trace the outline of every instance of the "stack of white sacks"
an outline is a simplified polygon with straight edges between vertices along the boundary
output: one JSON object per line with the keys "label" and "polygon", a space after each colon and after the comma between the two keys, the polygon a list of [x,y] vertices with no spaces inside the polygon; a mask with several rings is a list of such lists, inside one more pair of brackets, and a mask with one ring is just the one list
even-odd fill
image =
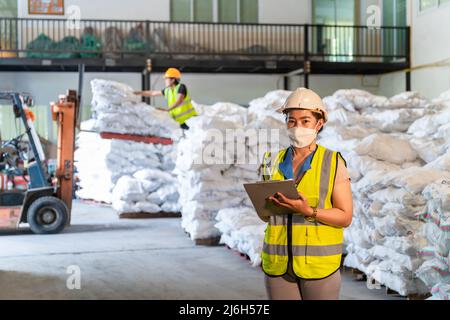
{"label": "stack of white sacks", "polygon": [[[420,250],[420,254],[424,257],[425,261],[416,272],[417,276],[430,288],[434,298],[450,300],[450,233],[450,180],[441,179],[432,184],[428,185],[423,192],[424,197],[428,200],[427,210],[423,217],[426,223],[423,227],[422,231],[427,240],[427,245]],[[450,164],[450,159],[448,159],[448,164]],[[450,171],[450,167],[446,170]]]}
{"label": "stack of white sacks", "polygon": [[[235,164],[234,166],[241,176],[246,178],[239,181],[240,184],[246,182],[254,182],[260,179],[258,172],[263,156],[264,152],[269,151],[276,152],[280,149],[289,145],[289,141],[285,129],[284,115],[276,112],[276,110],[286,99],[290,92],[281,90],[270,92],[263,97],[254,100],[250,102],[247,115],[246,130],[245,154],[248,155],[248,159],[247,164]],[[220,241],[231,248],[239,251],[249,256],[251,262],[255,267],[261,263],[260,253],[262,249],[264,234],[266,224],[259,219],[246,193],[241,189],[241,197],[245,200],[240,207],[231,208],[227,207],[219,211],[216,217],[217,221],[216,227],[221,231],[222,235]]]}
{"label": "stack of white sacks", "polygon": [[[410,128],[411,132],[416,136],[415,140],[422,141],[432,150],[437,150],[437,154],[431,156],[428,163],[425,167],[437,170],[443,172],[442,176],[423,190],[422,194],[427,201],[427,209],[422,216],[423,220],[427,223],[422,227],[422,234],[427,240],[427,245],[419,251],[425,260],[415,274],[430,288],[433,295],[430,299],[450,299],[450,182],[450,102],[450,92],[449,90],[433,101],[440,107],[438,111],[417,121]],[[439,156],[442,150],[446,150],[443,154]]]}
{"label": "stack of white sacks", "polygon": [[194,105],[200,115],[187,121],[190,128],[180,141],[175,172],[178,176],[180,189],[180,201],[182,205],[182,226],[192,239],[212,238],[222,234],[220,242],[249,255],[254,264],[259,264],[259,254],[262,247],[262,236],[265,224],[259,220],[243,187],[243,183],[259,180],[258,169],[264,152],[271,149],[278,150],[280,145],[287,145],[287,138],[284,132],[274,130],[283,123],[283,116],[274,112],[274,107],[287,97],[288,91],[276,91],[269,94],[264,98],[251,101],[249,109],[230,103],[217,103],[211,106]]}
{"label": "stack of white sacks", "polygon": [[[323,99],[330,110],[330,122],[324,131],[319,142],[330,148],[341,151],[347,160],[351,175],[354,200],[354,217],[352,226],[344,231],[348,254],[343,264],[359,269],[381,283],[403,295],[429,292],[428,288],[415,272],[424,261],[417,251],[427,243],[422,236],[423,221],[419,218],[426,209],[427,200],[422,193],[426,186],[450,173],[436,166],[424,165],[444,155],[448,146],[444,140],[422,124],[430,118],[443,118],[433,124],[434,131],[439,131],[439,123],[450,120],[445,114],[442,104],[436,101],[430,102],[416,93],[410,92],[401,94],[389,99],[358,90],[339,90],[333,96]],[[422,134],[425,129],[429,134]]]}
{"label": "stack of white sacks", "polygon": [[88,132],[93,129],[94,120],[89,120],[81,123],[81,132],[78,133],[76,143],[77,147],[75,153],[75,160],[76,174],[78,181],[77,183],[79,190],[76,191],[76,195],[82,199],[90,199],[101,202],[111,203],[112,199],[111,188],[112,184],[112,176],[113,172],[107,167],[107,157],[111,150],[111,140],[103,140],[97,132]]}
{"label": "stack of white sacks", "polygon": [[92,107],[93,119],[82,123],[82,131],[78,136],[75,157],[80,189],[76,192],[80,198],[89,199],[111,203],[118,213],[127,212],[179,212],[177,180],[172,173],[175,163],[176,145],[151,144],[117,139],[101,139],[99,132],[106,132],[172,138],[175,144],[181,135],[178,124],[165,112],[143,103],[138,102],[140,98],[133,94],[132,88],[118,82],[96,79],[91,82],[93,93]]}
{"label": "stack of white sacks", "polygon": [[[351,177],[354,202],[354,217],[352,225],[345,230],[346,257],[344,265],[362,270],[369,276],[403,295],[433,291],[436,298],[447,298],[450,286],[449,254],[450,242],[449,228],[450,144],[450,91],[431,101],[414,92],[406,92],[390,98],[376,96],[364,91],[351,89],[338,91],[323,99],[329,110],[329,121],[319,139],[319,143],[333,150],[341,151],[347,162]],[[229,103],[217,103],[211,106],[195,105],[200,116],[189,119],[187,123],[190,128],[180,140],[176,152],[172,146],[151,145],[115,140],[101,140],[97,133],[82,132],[79,136],[77,155],[81,190],[79,196],[90,198],[94,195],[111,200],[118,211],[176,211],[181,209],[183,227],[193,240],[221,236],[221,242],[248,255],[255,266],[259,264],[266,224],[259,220],[241,184],[261,179],[258,170],[264,152],[270,150],[275,152],[289,145],[285,129],[284,116],[275,112],[289,95],[289,91],[272,91],[263,97],[251,101],[248,109]],[[96,131],[107,131],[171,137],[176,141],[180,138],[177,124],[165,114],[139,102],[128,87],[110,82],[94,81],[93,119],[83,125]],[[96,161],[91,160],[96,150]]]}
{"label": "stack of white sacks", "polygon": [[175,172],[178,176],[180,197],[182,205],[182,226],[193,240],[219,237],[220,231],[214,227],[216,214],[221,209],[227,207],[239,207],[243,201],[242,195],[243,191],[242,183],[246,176],[242,169],[234,165],[236,161],[234,150],[236,135],[244,128],[246,109],[238,105],[227,103],[217,103],[211,106],[206,106],[195,104],[195,108],[200,115],[187,121],[189,129],[179,143]]}
{"label": "stack of white sacks", "polygon": [[[445,94],[438,99],[430,101],[413,92],[406,92],[390,98],[376,96],[361,90],[339,90],[332,96],[323,99],[330,111],[329,116],[330,120],[325,129],[320,135],[319,143],[334,150],[341,151],[347,161],[351,177],[354,200],[354,217],[352,226],[344,231],[347,254],[345,265],[362,270],[369,276],[403,295],[428,292],[431,288],[417,272],[424,261],[419,251],[428,244],[422,227],[426,226],[421,217],[430,205],[430,196],[423,189],[437,180],[450,176],[448,172],[449,158],[449,117]],[[219,211],[216,226],[222,233],[222,241],[231,247],[249,255],[254,265],[259,264],[265,225],[257,217],[247,200],[244,207],[232,209],[226,208]],[[258,118],[270,128],[284,128],[284,118],[273,111],[284,102],[289,92],[270,92],[263,98],[256,99],[250,103],[248,125]],[[266,128],[254,123],[249,127]],[[277,94],[279,99],[273,99]]]}

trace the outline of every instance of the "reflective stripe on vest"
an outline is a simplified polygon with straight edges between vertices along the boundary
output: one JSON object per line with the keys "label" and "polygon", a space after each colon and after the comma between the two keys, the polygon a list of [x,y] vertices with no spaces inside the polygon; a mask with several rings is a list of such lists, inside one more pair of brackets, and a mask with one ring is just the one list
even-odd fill
{"label": "reflective stripe on vest", "polygon": [[[266,230],[262,254],[262,268],[268,275],[279,276],[287,272],[290,252],[292,256],[291,260],[294,273],[299,277],[305,279],[319,279],[327,277],[339,269],[341,262],[343,239],[343,228],[331,226],[318,221],[309,219],[299,214],[292,214],[291,220],[285,215],[271,216]],[[307,170],[297,185],[297,190],[306,196],[309,206],[328,209],[332,207],[331,198],[336,174],[338,153],[327,149],[319,144],[311,161],[311,169]],[[263,177],[271,177],[266,180],[285,180],[284,176],[278,167],[283,160],[287,149],[283,149],[274,157],[267,153],[263,162]],[[291,229],[290,238],[286,233]],[[291,239],[291,243],[287,243],[289,238]],[[287,224],[291,223],[290,228]]]}
{"label": "reflective stripe on vest", "polygon": [[[169,111],[174,120],[181,124],[182,124],[190,118],[197,115],[195,109],[191,103],[190,95],[187,93],[184,99],[182,104],[175,108]],[[169,106],[175,104],[178,99],[178,90],[181,84],[179,84],[173,88],[168,87],[164,90],[164,94]]]}

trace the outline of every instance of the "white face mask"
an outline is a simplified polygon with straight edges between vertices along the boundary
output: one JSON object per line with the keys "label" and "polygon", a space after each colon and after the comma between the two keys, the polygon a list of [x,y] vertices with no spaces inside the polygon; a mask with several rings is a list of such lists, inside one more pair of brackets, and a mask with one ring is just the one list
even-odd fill
{"label": "white face mask", "polygon": [[317,136],[317,131],[314,129],[307,128],[301,127],[295,127],[291,128],[287,128],[287,132],[292,145],[295,147],[300,148],[305,147],[311,144]]}

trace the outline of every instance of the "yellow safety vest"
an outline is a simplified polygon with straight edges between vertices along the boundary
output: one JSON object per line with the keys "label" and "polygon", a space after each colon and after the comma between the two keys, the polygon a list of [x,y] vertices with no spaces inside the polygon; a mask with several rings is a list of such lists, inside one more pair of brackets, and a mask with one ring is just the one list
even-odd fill
{"label": "yellow safety vest", "polygon": [[[282,276],[288,271],[288,263],[291,262],[294,273],[300,278],[307,279],[321,279],[330,275],[340,268],[343,243],[343,228],[331,226],[309,218],[305,218],[302,214],[293,214],[271,216],[265,233],[262,255],[262,267],[265,273],[272,276]],[[305,196],[310,206],[324,209],[332,208],[331,198],[336,174],[338,156],[342,157],[339,152],[329,150],[322,146],[318,145],[311,161],[311,166],[296,183],[297,190]],[[262,167],[264,180],[286,180],[279,168],[279,164],[283,161],[288,149],[282,149],[272,160],[271,153],[265,153]]]}
{"label": "yellow safety vest", "polygon": [[[170,114],[173,118],[176,121],[180,124],[182,124],[190,118],[197,115],[195,109],[191,103],[190,95],[187,93],[184,99],[182,104],[175,108],[169,111]],[[168,102],[168,105],[171,106],[178,100],[178,89],[181,85],[179,84],[173,88],[169,87],[164,89],[164,95]]]}

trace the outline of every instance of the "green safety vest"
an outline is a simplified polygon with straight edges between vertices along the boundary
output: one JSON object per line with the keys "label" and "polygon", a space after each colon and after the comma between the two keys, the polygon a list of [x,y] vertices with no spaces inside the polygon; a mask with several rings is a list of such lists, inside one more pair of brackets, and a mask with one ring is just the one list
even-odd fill
{"label": "green safety vest", "polygon": [[[188,119],[194,116],[198,115],[195,110],[191,102],[189,94],[187,93],[184,99],[182,104],[175,108],[169,111],[174,120],[181,124],[185,123]],[[172,106],[178,99],[178,90],[181,84],[179,84],[173,88],[168,87],[164,89],[164,95],[167,101],[169,106]]]}
{"label": "green safety vest", "polygon": [[[309,218],[305,218],[302,214],[271,215],[266,229],[262,254],[262,266],[265,273],[272,276],[282,276],[288,271],[288,263],[291,262],[294,273],[299,277],[305,279],[322,279],[332,274],[340,268],[343,244],[343,228],[331,226]],[[337,167],[338,156],[342,157],[339,152],[329,150],[322,146],[318,145],[311,161],[311,168],[305,172],[300,181],[296,183],[297,190],[305,196],[309,205],[313,207],[328,209],[332,207],[331,199]],[[283,161],[288,148],[281,150],[274,158],[268,151],[265,155],[262,166],[264,180],[286,180],[278,165]]]}

